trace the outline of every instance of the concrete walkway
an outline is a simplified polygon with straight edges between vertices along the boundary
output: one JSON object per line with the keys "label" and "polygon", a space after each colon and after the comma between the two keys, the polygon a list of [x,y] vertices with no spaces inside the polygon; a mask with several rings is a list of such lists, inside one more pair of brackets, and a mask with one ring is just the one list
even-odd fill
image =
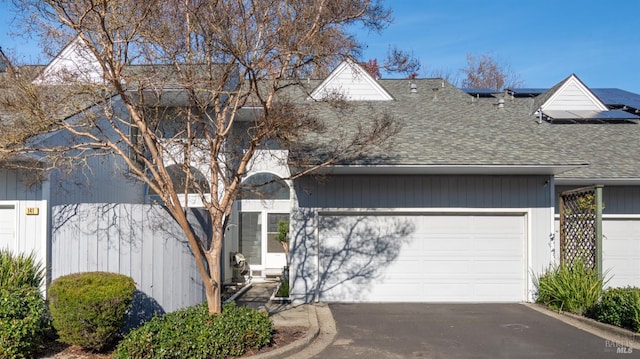
{"label": "concrete walkway", "polygon": [[283,347],[251,357],[260,359],[291,358],[298,359],[309,358],[319,353],[332,343],[336,334],[335,322],[329,308],[326,304],[308,304],[294,305],[286,303],[278,303],[271,301],[271,297],[277,286],[278,281],[266,281],[262,282],[253,282],[250,288],[235,300],[238,305],[243,305],[267,312],[272,320],[274,327],[303,327],[308,328],[307,335]]}

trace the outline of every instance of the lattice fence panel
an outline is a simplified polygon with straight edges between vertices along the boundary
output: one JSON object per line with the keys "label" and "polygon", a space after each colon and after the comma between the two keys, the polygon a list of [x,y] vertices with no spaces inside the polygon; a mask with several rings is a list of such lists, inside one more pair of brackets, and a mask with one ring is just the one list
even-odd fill
{"label": "lattice fence panel", "polygon": [[561,262],[572,266],[576,261],[580,260],[589,268],[596,269],[597,262],[596,251],[596,212],[597,208],[595,187],[588,187],[575,190],[563,192],[560,196],[560,248]]}

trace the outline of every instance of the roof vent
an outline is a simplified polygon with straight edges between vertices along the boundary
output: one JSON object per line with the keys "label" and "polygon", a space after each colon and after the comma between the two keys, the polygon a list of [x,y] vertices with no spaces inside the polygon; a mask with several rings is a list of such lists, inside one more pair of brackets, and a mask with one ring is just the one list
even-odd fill
{"label": "roof vent", "polygon": [[410,85],[410,93],[417,93],[417,84],[413,82],[411,82]]}
{"label": "roof vent", "polygon": [[498,101],[498,108],[504,108],[505,100],[502,98],[501,97]]}

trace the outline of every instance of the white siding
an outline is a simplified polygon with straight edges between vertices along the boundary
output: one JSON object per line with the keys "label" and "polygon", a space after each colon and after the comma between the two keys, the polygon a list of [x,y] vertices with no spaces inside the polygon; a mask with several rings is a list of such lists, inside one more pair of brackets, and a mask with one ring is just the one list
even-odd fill
{"label": "white siding", "polygon": [[[49,183],[37,181],[33,174],[19,171],[0,170],[0,206],[3,210],[3,221],[12,225],[11,234],[6,233],[0,247],[7,248],[15,253],[34,254],[41,264],[47,268],[47,237],[48,203],[43,197],[42,187],[46,188]],[[26,214],[27,208],[37,209],[38,214]]]}
{"label": "white siding", "polygon": [[66,46],[57,57],[53,59],[38,78],[34,82],[40,84],[58,84],[67,82],[70,80],[88,83],[104,83],[103,71],[99,63],[80,37],[76,37],[73,41]]}
{"label": "white siding", "polygon": [[543,111],[569,111],[573,110],[578,111],[603,111],[607,110],[606,106],[596,97],[578,80],[574,77],[570,77],[567,81],[542,107]]}
{"label": "white siding", "polygon": [[350,61],[345,61],[335,69],[325,81],[311,94],[311,98],[318,99],[337,94],[340,94],[349,100],[358,101],[385,101],[392,100],[392,97],[360,66]]}
{"label": "white siding", "polygon": [[609,218],[603,219],[603,270],[608,270],[608,273],[611,278],[608,284],[609,287],[618,287],[633,286],[640,287],[640,216],[637,218]]}

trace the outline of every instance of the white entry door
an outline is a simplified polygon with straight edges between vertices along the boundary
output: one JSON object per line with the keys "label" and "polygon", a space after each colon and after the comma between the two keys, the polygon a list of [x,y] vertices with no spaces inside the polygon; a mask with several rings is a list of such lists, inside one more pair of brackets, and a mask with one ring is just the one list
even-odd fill
{"label": "white entry door", "polygon": [[240,240],[240,251],[246,258],[252,272],[252,276],[265,276],[270,274],[279,275],[286,264],[286,257],[282,245],[275,239],[278,234],[278,227],[280,222],[289,222],[289,213],[273,213],[268,210],[261,211],[241,212],[240,227],[241,225]]}

